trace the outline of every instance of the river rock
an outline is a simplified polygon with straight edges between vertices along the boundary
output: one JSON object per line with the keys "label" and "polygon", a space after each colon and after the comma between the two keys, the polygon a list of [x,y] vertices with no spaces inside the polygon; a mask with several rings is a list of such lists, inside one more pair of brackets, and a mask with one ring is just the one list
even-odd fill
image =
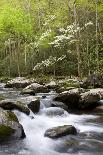
{"label": "river rock", "polygon": [[6,83],[5,87],[8,88],[24,88],[32,83],[32,81],[30,81],[30,80],[23,77],[16,77],[16,78],[11,80]]}
{"label": "river rock", "polygon": [[60,126],[49,129],[45,132],[44,136],[47,137],[54,139],[55,138],[59,138],[63,136],[69,135],[73,134],[71,135],[76,135],[77,133],[77,131],[75,127],[71,125],[63,125],[65,126]]}
{"label": "river rock", "polygon": [[93,112],[97,114],[103,114],[103,105],[101,105],[97,106],[97,107],[93,109]]}
{"label": "river rock", "polygon": [[75,87],[58,87],[56,90],[57,93],[61,93],[65,91],[69,91],[70,90],[75,89]]}
{"label": "river rock", "polygon": [[55,102],[57,101],[51,103],[51,107],[59,107],[65,109],[63,110],[68,110],[68,106],[61,102]]}
{"label": "river rock", "polygon": [[50,83],[46,84],[46,87],[49,89],[55,89],[59,86],[58,85],[55,81],[51,81]]}
{"label": "river rock", "polygon": [[93,74],[89,76],[82,82],[81,82],[80,86],[83,88],[93,87],[94,88],[98,88],[102,87],[103,89],[103,76],[101,75],[100,75]]}
{"label": "river rock", "polygon": [[19,110],[19,111],[24,113],[28,115],[30,114],[30,110],[26,107],[26,105],[19,101],[14,101],[5,99],[5,100],[0,101],[0,107],[6,110]]}
{"label": "river rock", "polygon": [[90,108],[92,108],[97,105],[98,101],[100,101],[101,97],[99,92],[95,91],[97,92],[93,91],[87,91],[89,92],[81,93],[81,94],[78,105],[80,109],[84,109],[92,107]]}
{"label": "river rock", "polygon": [[38,113],[40,109],[40,100],[39,99],[35,99],[33,100],[28,104],[28,108],[34,113]]}
{"label": "river rock", "polygon": [[28,86],[22,90],[21,94],[26,94],[35,95],[35,93],[48,93],[49,91],[49,90],[46,86],[38,84],[39,83],[32,83],[32,84]]}
{"label": "river rock", "polygon": [[55,101],[59,101],[64,103],[69,107],[67,108],[72,108],[73,109],[77,108],[80,97],[80,94],[83,92],[85,92],[85,90],[81,88],[75,88],[77,89],[68,90],[70,91],[65,91],[61,93],[56,97],[54,99]]}
{"label": "river rock", "polygon": [[16,116],[13,112],[7,111],[4,110],[0,108],[0,141],[2,142],[4,140],[10,139],[9,138],[13,140],[14,139],[21,138],[25,138],[25,134],[22,126],[19,122]]}
{"label": "river rock", "polygon": [[48,116],[60,116],[68,113],[63,109],[59,107],[49,107],[51,108],[46,108],[41,111],[42,113]]}

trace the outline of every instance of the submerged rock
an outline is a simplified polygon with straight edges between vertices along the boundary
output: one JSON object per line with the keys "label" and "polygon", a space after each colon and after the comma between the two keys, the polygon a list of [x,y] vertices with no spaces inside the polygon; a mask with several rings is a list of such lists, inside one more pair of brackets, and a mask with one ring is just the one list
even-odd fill
{"label": "submerged rock", "polygon": [[93,109],[93,112],[97,114],[103,114],[103,105],[101,105],[97,106],[97,107]]}
{"label": "submerged rock", "polygon": [[78,88],[74,89],[60,93],[56,98],[54,98],[55,101],[59,101],[65,103],[68,107],[69,108],[73,108],[74,109],[78,107],[78,103],[80,98],[80,94],[83,92],[85,92],[85,90],[81,88]]}
{"label": "submerged rock", "polygon": [[0,101],[0,107],[6,110],[19,110],[19,111],[24,113],[28,115],[30,114],[30,110],[26,107],[26,105],[19,101],[5,100],[7,99]]}
{"label": "submerged rock", "polygon": [[75,127],[71,125],[63,125],[65,126],[60,126],[49,129],[45,132],[44,136],[47,137],[54,139],[55,138],[59,138],[63,136],[69,135],[73,134],[71,135],[76,135],[77,133],[77,131]]}
{"label": "submerged rock", "polygon": [[42,113],[48,116],[60,116],[68,113],[63,109],[59,107],[49,107],[51,108],[46,108],[41,111]]}
{"label": "submerged rock", "polygon": [[18,77],[16,78],[11,80],[6,83],[5,87],[8,88],[24,88],[32,83],[32,81],[30,81],[30,80],[23,77]]}
{"label": "submerged rock", "polygon": [[65,109],[63,110],[68,110],[68,106],[61,102],[55,102],[57,101],[51,103],[51,107],[59,107]]}
{"label": "submerged rock", "polygon": [[28,86],[22,90],[21,94],[26,94],[35,95],[35,93],[48,93],[49,91],[49,90],[46,86],[38,84],[39,83],[32,83],[32,84]]}
{"label": "submerged rock", "polygon": [[28,104],[28,108],[34,113],[38,113],[40,109],[40,100],[39,99],[35,99],[33,100]]}
{"label": "submerged rock", "polygon": [[22,126],[19,122],[16,116],[13,112],[8,111],[4,111],[4,110],[0,108],[0,141],[6,140],[10,138],[10,139],[25,138],[25,134]]}

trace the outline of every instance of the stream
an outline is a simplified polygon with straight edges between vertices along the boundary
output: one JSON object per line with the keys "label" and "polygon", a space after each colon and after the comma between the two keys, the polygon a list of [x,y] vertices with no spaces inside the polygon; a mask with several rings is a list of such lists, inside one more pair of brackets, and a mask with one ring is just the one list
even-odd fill
{"label": "stream", "polygon": [[[35,115],[31,112],[30,116],[34,117],[34,119],[24,114],[17,111],[15,111],[15,112],[18,117],[20,122],[23,126],[24,130],[26,134],[26,138],[22,140],[20,140],[10,141],[0,145],[0,155],[103,155],[103,115],[101,114],[98,115],[94,114],[72,114],[65,112],[63,115],[59,116],[47,116],[45,113],[45,109],[49,107],[55,94],[55,92],[51,91],[50,93],[44,94],[36,94],[36,96],[42,97],[40,96],[46,95],[45,99],[41,98],[41,106],[40,111],[41,112],[36,115]],[[79,133],[75,136],[73,135],[67,136],[61,137],[63,138],[53,139],[53,140],[44,136],[45,131],[50,128],[62,125],[67,125],[69,124],[75,126],[78,132]],[[5,88],[4,89],[4,84],[0,83],[0,94],[9,99],[18,100],[27,103],[29,103],[29,99],[33,97],[34,96],[28,97],[29,96],[20,95],[20,92],[16,90]]]}

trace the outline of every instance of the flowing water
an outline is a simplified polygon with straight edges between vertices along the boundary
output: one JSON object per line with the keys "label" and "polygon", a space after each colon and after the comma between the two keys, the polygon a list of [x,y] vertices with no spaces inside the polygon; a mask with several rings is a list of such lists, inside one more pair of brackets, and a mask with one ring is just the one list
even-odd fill
{"label": "flowing water", "polygon": [[[18,117],[20,122],[23,126],[26,134],[26,138],[23,140],[16,141],[6,142],[5,143],[0,145],[0,155],[103,155],[103,117],[101,113],[101,115],[89,114],[72,114],[65,112],[63,115],[59,116],[47,116],[45,113],[45,109],[49,107],[52,101],[52,99],[55,95],[55,92],[51,92],[47,94],[44,95],[48,96],[44,99],[41,99],[41,109],[39,114],[35,115],[32,112],[31,114],[34,118],[35,119],[31,119],[31,117],[25,115],[25,114],[15,111]],[[45,137],[44,136],[45,131],[50,128],[53,127],[61,125],[67,125],[69,124],[73,125],[76,127],[78,131],[78,135],[76,136],[70,135],[72,136],[67,136],[53,140]],[[15,100],[19,100],[23,102],[28,103],[33,96],[28,97],[20,95],[19,96],[20,91],[15,91],[11,89],[5,89],[3,84],[1,84],[0,87],[0,94],[4,95],[7,98]],[[37,94],[37,96],[41,96],[45,94]]]}

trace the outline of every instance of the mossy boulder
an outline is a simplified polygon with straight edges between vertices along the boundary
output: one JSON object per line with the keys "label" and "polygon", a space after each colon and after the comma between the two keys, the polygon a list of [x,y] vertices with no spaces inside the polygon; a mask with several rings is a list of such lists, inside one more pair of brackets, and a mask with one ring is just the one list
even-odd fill
{"label": "mossy boulder", "polygon": [[80,88],[80,82],[76,79],[65,79],[63,80],[59,80],[58,83],[58,87],[56,87],[56,92],[59,93],[63,92],[64,91],[68,91],[72,89],[79,88]]}
{"label": "mossy boulder", "polygon": [[49,91],[49,89],[44,85],[43,85],[36,83],[32,83],[32,84],[28,86],[22,90],[21,94],[26,94],[35,95],[35,93],[48,93]]}
{"label": "mossy boulder", "polygon": [[46,87],[49,89],[57,89],[58,87],[58,83],[54,81],[50,81],[52,82],[46,84]]}
{"label": "mossy boulder", "polygon": [[5,99],[5,100],[0,101],[0,107],[4,109],[5,110],[19,110],[21,112],[26,113],[24,114],[28,115],[30,114],[30,110],[26,107],[26,105],[19,101],[14,101]]}
{"label": "mossy boulder", "polygon": [[55,138],[59,138],[63,136],[72,135],[70,134],[75,135],[77,134],[77,131],[75,127],[71,125],[63,125],[65,126],[60,126],[49,129],[45,132],[44,136],[47,137],[54,139]]}
{"label": "mossy boulder", "polygon": [[13,112],[8,111],[4,111],[1,107],[0,109],[0,142],[4,140],[11,139],[24,138],[25,136],[25,134],[22,126],[19,122],[16,116]]}
{"label": "mossy boulder", "polygon": [[7,88],[24,88],[32,83],[33,81],[29,79],[27,79],[23,77],[17,77],[7,82],[5,86]]}

